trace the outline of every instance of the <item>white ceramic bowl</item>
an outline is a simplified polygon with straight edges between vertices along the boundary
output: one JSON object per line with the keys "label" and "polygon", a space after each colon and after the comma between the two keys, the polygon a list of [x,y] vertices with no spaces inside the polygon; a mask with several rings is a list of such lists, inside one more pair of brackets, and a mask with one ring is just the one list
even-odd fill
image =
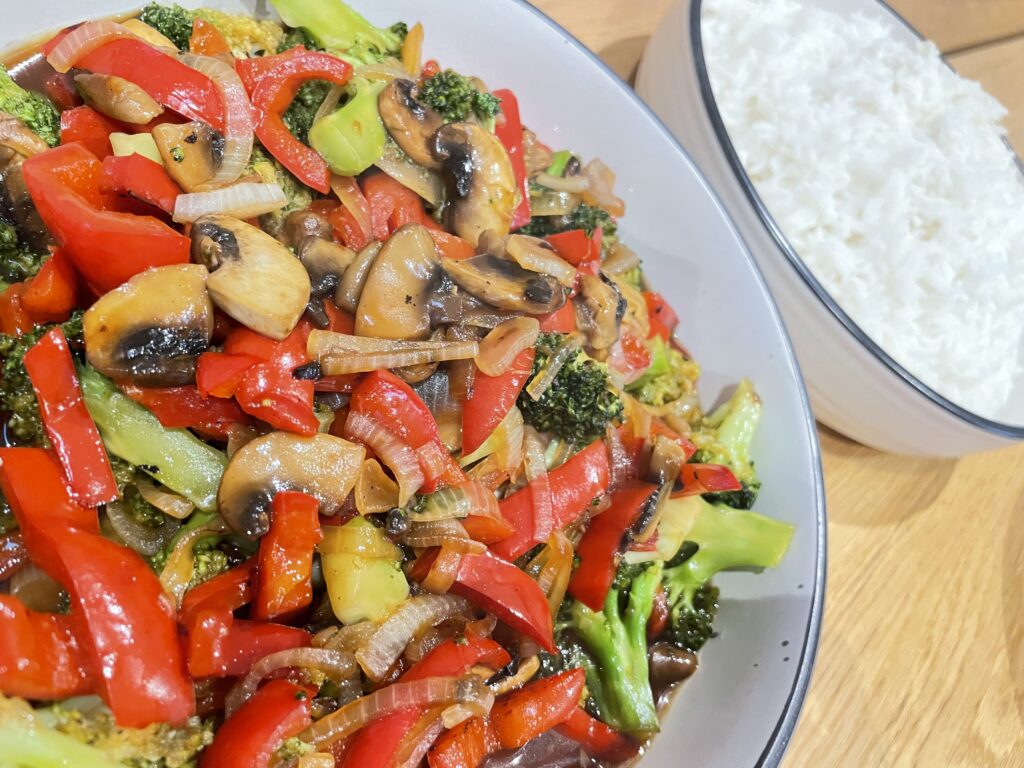
{"label": "white ceramic bowl", "polygon": [[[831,297],[795,252],[757,193],[735,151],[718,110],[705,65],[700,24],[701,0],[679,0],[671,9],[651,39],[638,74],[637,89],[684,144],[713,185],[760,266],[780,308],[805,373],[817,418],[827,425],[863,443],[885,451],[932,456],[955,456],[996,448],[1024,438],[1024,381],[1019,382],[1000,422],[983,418],[958,406],[915,377],[871,340]],[[892,25],[897,36],[911,44],[921,39],[917,32],[880,0],[813,0],[815,4],[841,14],[865,13]]]}
{"label": "white ceramic bowl", "polygon": [[[619,188],[630,210],[622,225],[622,237],[644,257],[651,279],[680,312],[682,337],[704,367],[703,392],[710,404],[742,376],[753,378],[766,406],[754,452],[764,487],[757,509],[796,524],[797,535],[781,568],[759,575],[729,573],[718,580],[724,597],[718,628],[722,635],[705,647],[698,674],[685,685],[643,765],[648,766],[696,766],[747,767],[777,764],[790,736],[807,687],[818,638],[824,586],[825,554],[824,498],[816,434],[801,377],[785,331],[764,282],[716,197],[677,143],[628,88],[571,37],[524,2],[477,0],[470,6],[462,0],[432,0],[427,4],[406,0],[358,0],[353,4],[381,24],[403,19],[425,23],[427,54],[454,68],[478,74],[493,87],[511,87],[519,96],[525,121],[552,145],[571,147],[588,157],[599,155],[618,173]],[[129,9],[133,0],[48,0],[43,17],[38,7],[12,3],[0,32],[0,46],[88,16],[99,16]],[[220,0],[222,7],[240,9],[254,1]]]}

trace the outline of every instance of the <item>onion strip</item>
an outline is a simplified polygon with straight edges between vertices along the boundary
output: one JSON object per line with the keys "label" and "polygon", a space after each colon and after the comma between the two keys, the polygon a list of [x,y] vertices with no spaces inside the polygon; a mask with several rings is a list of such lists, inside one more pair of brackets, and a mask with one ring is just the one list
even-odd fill
{"label": "onion strip", "polygon": [[539,434],[532,426],[524,429],[524,468],[534,512],[534,526],[533,537],[536,542],[546,541],[553,531],[554,521],[552,494],[545,458],[545,450]]}
{"label": "onion strip", "polygon": [[575,194],[581,194],[587,191],[590,187],[590,180],[585,176],[579,175],[575,176],[559,177],[553,176],[545,172],[540,172],[533,177],[533,181],[540,185],[558,192],[563,192]]}
{"label": "onion strip", "polygon": [[332,190],[343,206],[353,217],[366,239],[371,239],[372,233],[371,217],[369,204],[359,187],[355,177],[340,176],[335,174],[331,176],[330,185]]}
{"label": "onion strip", "polygon": [[475,358],[476,365],[484,374],[494,377],[503,375],[521,352],[535,344],[540,332],[539,322],[533,317],[520,316],[503,322],[490,331],[479,344],[479,350]]}
{"label": "onion strip", "polygon": [[399,488],[398,505],[403,507],[423,484],[425,480],[415,451],[375,420],[359,412],[350,411],[344,429],[345,435],[371,448],[393,472]]}
{"label": "onion strip", "polygon": [[201,186],[201,190],[211,189],[235,182],[241,175],[250,160],[254,139],[254,124],[251,104],[243,84],[234,67],[216,58],[183,53],[179,55],[183,62],[211,79],[223,98],[225,113],[225,146],[220,166],[216,174]]}
{"label": "onion strip", "polygon": [[263,657],[254,663],[247,674],[232,687],[225,700],[225,713],[228,718],[252,697],[263,679],[280,669],[291,668],[313,669],[323,673],[335,683],[351,678],[358,674],[355,660],[350,654],[326,648],[294,648],[276,652]]}
{"label": "onion strip", "polygon": [[247,219],[284,208],[288,203],[288,199],[280,185],[276,183],[262,183],[244,182],[209,191],[179,194],[175,200],[173,220],[179,223],[191,223],[203,216],[213,214],[224,214],[243,219]]}
{"label": "onion strip", "polygon": [[117,38],[126,37],[134,37],[130,31],[118,23],[106,20],[86,22],[75,28],[56,45],[47,57],[47,61],[58,73],[66,73],[79,61],[94,50]]}
{"label": "onion strip", "polygon": [[143,499],[170,517],[182,520],[188,517],[195,508],[194,504],[183,496],[169,491],[162,487],[158,488],[154,482],[138,474],[133,481]]}
{"label": "onion strip", "polygon": [[451,595],[419,595],[408,599],[390,614],[356,653],[355,658],[368,677],[377,682],[382,680],[413,638],[427,629],[455,616],[467,614],[470,610],[470,604],[463,598]]}
{"label": "onion strip", "polygon": [[471,675],[464,677],[436,677],[407,682],[399,681],[361,697],[314,723],[304,734],[304,738],[320,749],[347,738],[371,721],[401,709],[422,708],[460,703],[476,705],[481,713],[490,712],[495,696],[479,677]]}
{"label": "onion strip", "polygon": [[194,546],[203,538],[228,531],[228,525],[218,516],[209,522],[195,529],[186,532],[179,538],[167,559],[159,577],[164,590],[175,599],[175,603],[179,607],[192,577],[194,566]]}
{"label": "onion strip", "polygon": [[408,530],[402,537],[402,544],[417,549],[421,549],[443,545],[447,541],[453,539],[469,539],[468,534],[463,526],[455,519],[444,519],[428,522],[413,522]]}
{"label": "onion strip", "polygon": [[124,501],[119,499],[108,503],[105,508],[108,520],[117,534],[129,548],[145,556],[154,556],[169,543],[180,527],[180,521],[167,515],[158,527],[153,527],[140,522],[130,514]]}

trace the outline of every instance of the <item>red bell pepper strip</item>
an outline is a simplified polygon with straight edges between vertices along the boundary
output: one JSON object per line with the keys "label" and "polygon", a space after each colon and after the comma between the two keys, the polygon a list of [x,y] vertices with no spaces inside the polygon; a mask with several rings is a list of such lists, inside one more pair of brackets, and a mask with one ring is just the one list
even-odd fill
{"label": "red bell pepper strip", "polygon": [[82,646],[90,669],[95,669],[98,690],[122,727],[144,727],[155,722],[180,722],[195,712],[193,686],[187,675],[177,634],[174,612],[155,573],[138,554],[93,532],[96,528],[96,515],[75,503],[64,490],[59,466],[49,454],[37,448],[0,448],[0,485],[10,504],[34,561],[70,593],[74,634]]}
{"label": "red bell pepper strip", "polygon": [[511,227],[513,231],[529,223],[531,216],[531,209],[529,191],[529,181],[527,177],[523,144],[523,130],[517,98],[509,89],[502,89],[493,91],[493,95],[501,100],[501,110],[504,120],[498,119],[495,129],[495,134],[507,151],[522,200],[512,216]]}
{"label": "red bell pepper strip", "polygon": [[547,236],[546,240],[553,246],[557,254],[564,260],[577,267],[594,259],[593,242],[581,228]]}
{"label": "red bell pepper strip", "polygon": [[419,453],[421,467],[427,480],[421,491],[429,493],[442,486],[454,485],[465,479],[465,475],[451,456],[441,440],[437,425],[431,412],[411,387],[388,370],[379,370],[366,375],[353,391],[350,406],[351,412],[360,413],[374,419],[417,451],[424,446],[431,443],[446,457],[445,467],[439,474],[431,467],[429,462]]}
{"label": "red bell pepper strip", "polygon": [[608,365],[621,374],[624,380],[629,383],[639,378],[650,365],[651,361],[651,355],[643,340],[636,334],[624,327],[617,343],[608,359]]}
{"label": "red bell pepper strip", "polygon": [[483,762],[485,758],[499,748],[496,738],[488,720],[481,717],[473,717],[444,732],[428,753],[428,768],[475,768]]}
{"label": "red bell pepper strip", "polygon": [[196,380],[198,390],[201,395],[219,398],[232,398],[238,386],[247,371],[260,362],[260,358],[250,355],[208,351],[201,354],[198,358]]}
{"label": "red bell pepper strip", "polygon": [[568,719],[577,708],[586,680],[584,669],[577,668],[549,677],[536,680],[499,698],[493,706],[489,716],[490,723],[500,747],[506,749],[516,749]]}
{"label": "red bell pepper strip", "polygon": [[[448,640],[439,645],[403,674],[399,680],[407,682],[434,677],[458,676],[464,674],[474,665],[481,664],[497,670],[505,667],[511,660],[507,652],[495,641],[468,633],[464,638]],[[392,765],[393,758],[401,743],[422,713],[421,709],[413,707],[401,710],[377,719],[365,726],[353,739],[341,768],[387,768]]]}
{"label": "red bell pepper strip", "polygon": [[95,73],[119,76],[135,83],[161,104],[190,119],[203,121],[223,133],[225,126],[224,102],[218,89],[210,78],[169,55],[138,39],[126,37],[111,41],[84,56],[75,67]]}
{"label": "red bell pepper strip", "polygon": [[[534,580],[514,565],[488,553],[462,555],[450,591],[464,597],[495,616],[510,627],[534,640],[545,650],[553,653],[552,619],[545,595]],[[440,550],[432,549],[423,553],[413,566],[409,576],[419,581],[426,577]]]}
{"label": "red bell pepper strip", "polygon": [[430,230],[430,234],[434,241],[436,249],[444,256],[456,260],[463,260],[468,259],[476,255],[476,249],[470,242],[455,235],[442,230]]}
{"label": "red bell pepper strip", "polygon": [[650,330],[648,337],[658,335],[666,341],[670,340],[675,328],[678,324],[678,317],[671,307],[660,293],[648,291],[644,291],[643,295],[648,312]]}
{"label": "red bell pepper strip", "polygon": [[274,623],[236,619],[228,608],[213,608],[190,613],[186,628],[186,641],[188,668],[193,677],[230,676],[240,676],[246,674],[254,662],[270,653],[293,648],[310,646],[311,635],[302,629]]}
{"label": "red bell pepper strip", "polygon": [[256,566],[256,558],[251,558],[241,564],[222,573],[186,592],[179,611],[179,621],[184,625],[189,625],[200,612],[213,609],[226,609],[232,612],[251,602],[253,590],[251,582]]}
{"label": "red bell pepper strip", "polygon": [[63,113],[82,104],[83,100],[81,96],[73,86],[74,82],[69,73],[55,73],[45,80],[43,86],[43,92],[57,108],[58,112]]}
{"label": "red bell pepper strip", "polygon": [[260,539],[254,599],[251,611],[252,618],[268,620],[291,616],[308,606],[312,600],[311,574],[314,549],[323,537],[319,522],[319,501],[310,495],[294,491],[280,491],[273,498],[270,531]]}
{"label": "red bell pepper strip", "polygon": [[40,700],[56,700],[89,693],[93,688],[86,667],[87,662],[72,632],[68,617],[58,614],[40,613],[29,610],[17,598],[0,593],[0,691],[7,695]]}
{"label": "red bell pepper strip", "polygon": [[392,232],[409,223],[419,224],[433,231],[441,231],[442,227],[426,212],[421,197],[391,177],[381,172],[370,175],[363,182],[363,191],[370,205],[372,231],[374,239],[385,240]]}
{"label": "red bell pepper strip", "polygon": [[[608,455],[603,441],[597,440],[573,456],[564,464],[549,473],[547,477],[551,493],[554,530],[560,530],[576,520],[593,500],[606,493],[609,481],[609,468]],[[489,547],[493,553],[509,561],[514,560],[542,541],[535,541],[534,530],[533,490],[528,485],[499,502],[503,517],[516,529],[512,536]]]}
{"label": "red bell pepper strip", "polygon": [[23,307],[23,294],[26,288],[26,283],[15,283],[8,286],[0,296],[0,332],[13,336],[20,336],[31,330],[35,324],[35,318]]}
{"label": "red bell pepper strip", "polygon": [[38,318],[44,318],[48,322],[64,322],[78,303],[79,282],[76,270],[70,258],[63,249],[58,249],[42,265],[38,273],[26,283],[21,298],[22,307],[32,315]]}
{"label": "red bell pepper strip", "polygon": [[577,707],[565,721],[554,727],[559,733],[578,742],[591,758],[615,764],[627,761],[635,757],[639,751],[639,745],[631,739],[602,722],[592,717],[582,708]]}
{"label": "red bell pepper strip", "polygon": [[603,609],[605,598],[613,582],[618,565],[617,558],[628,542],[627,533],[640,517],[659,489],[656,485],[632,480],[610,495],[611,506],[592,520],[575,551],[580,561],[573,572],[568,587],[569,594],[593,610],[599,612]]}
{"label": "red bell pepper strip", "polygon": [[[330,193],[330,170],[327,163],[319,153],[299,141],[289,130],[282,118],[301,86],[309,80],[323,80],[339,85],[346,85],[351,75],[352,67],[341,59],[326,53],[294,48],[281,54],[264,57],[243,76],[243,83],[247,82],[255,86],[249,91],[255,112],[255,134],[266,149],[303,183],[325,194]],[[247,65],[240,62],[237,68],[246,72]],[[259,76],[269,68],[273,76]]]}
{"label": "red bell pepper strip", "polygon": [[253,423],[248,415],[233,401],[214,397],[204,397],[195,385],[169,388],[143,388],[126,384],[122,389],[126,395],[152,412],[163,426],[170,428],[191,428],[212,437],[226,439],[233,425]]}
{"label": "red bell pepper strip", "polygon": [[64,334],[58,326],[46,333],[24,356],[24,363],[37,398],[44,427],[57,455],[60,459],[73,498],[83,506],[94,507],[117,499],[120,495],[107,454],[98,430],[83,401],[73,361]]}
{"label": "red bell pepper strip", "polygon": [[314,412],[314,385],[312,381],[294,379],[290,370],[283,370],[270,363],[260,363],[246,372],[235,391],[237,401],[242,410],[278,429],[308,436],[315,434],[318,430],[320,423]]}
{"label": "red bell pepper strip", "polygon": [[540,318],[540,331],[547,333],[553,332],[562,333],[573,333],[577,328],[574,305],[571,301],[567,301],[559,310]]}
{"label": "red bell pepper strip", "polygon": [[231,49],[223,34],[212,24],[200,18],[196,18],[193,22],[192,33],[189,39],[189,51],[194,54],[206,56],[219,56],[224,54],[231,55]]}
{"label": "red bell pepper strip", "polygon": [[99,188],[100,162],[82,145],[77,143],[49,150],[26,160],[22,167],[24,178],[40,216],[57,241],[63,245],[83,278],[99,292],[106,292],[147,268],[189,261],[190,240],[158,219],[100,209],[105,197]]}
{"label": "red bell pepper strip", "polygon": [[302,686],[286,680],[272,680],[261,688],[227,720],[217,732],[213,742],[201,755],[200,768],[267,768],[276,750],[283,741],[304,731],[312,722],[312,700],[317,690],[311,686]]}
{"label": "red bell pepper strip", "polygon": [[718,493],[742,490],[742,485],[728,466],[712,464],[687,463],[682,465],[677,484],[671,494],[671,498],[675,498],[712,493]]}
{"label": "red bell pepper strip", "polygon": [[489,376],[477,370],[474,377],[472,392],[464,403],[462,417],[463,453],[468,455],[477,449],[498,426],[513,407],[523,387],[532,373],[535,351],[532,346],[520,352],[505,372],[498,376]]}
{"label": "red bell pepper strip", "polygon": [[182,191],[160,164],[140,154],[134,153],[126,156],[109,156],[103,159],[100,190],[108,194],[130,196],[156,207],[169,214],[173,214],[176,198]]}
{"label": "red bell pepper strip", "polygon": [[110,133],[122,131],[122,125],[87,106],[79,106],[61,113],[60,122],[60,135],[61,145],[67,145],[76,142],[82,142],[94,155],[102,159],[114,153],[109,138]]}

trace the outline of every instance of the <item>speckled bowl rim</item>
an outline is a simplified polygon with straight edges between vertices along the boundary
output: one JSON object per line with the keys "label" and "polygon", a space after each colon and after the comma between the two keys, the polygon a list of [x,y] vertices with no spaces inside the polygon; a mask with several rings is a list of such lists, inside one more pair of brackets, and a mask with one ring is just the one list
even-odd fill
{"label": "speckled bowl rim", "polygon": [[[802,260],[772,215],[757,191],[734,147],[717,106],[705,60],[701,27],[701,10],[703,0],[690,0],[690,39],[701,96],[713,130],[730,166],[746,197],[777,246],[810,290],[824,306],[854,337],[901,381],[940,408],[975,428],[999,436],[1016,440],[1024,439],[1024,425],[1016,426],[981,416],[955,403],[925,383],[893,358],[866,333],[841,307]],[[926,39],[913,25],[883,0],[872,0],[892,15],[894,19],[920,40]],[[1020,159],[1016,154],[1018,167],[1024,170]]]}

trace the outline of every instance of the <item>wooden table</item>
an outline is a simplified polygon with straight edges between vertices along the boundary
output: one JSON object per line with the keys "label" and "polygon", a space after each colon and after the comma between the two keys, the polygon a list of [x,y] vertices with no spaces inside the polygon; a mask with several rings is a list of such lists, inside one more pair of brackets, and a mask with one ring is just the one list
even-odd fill
{"label": "wooden table", "polygon": [[[832,768],[837,767],[1024,766],[1024,446],[955,461],[925,460],[885,455],[852,442],[821,427],[829,517],[829,570],[823,636],[811,690],[785,762],[788,767]],[[890,4],[948,53],[951,64],[1001,100],[1011,112],[1006,122],[1013,145],[1024,155],[1024,0],[890,0]],[[624,77],[632,76],[647,38],[672,0],[535,0],[535,4],[569,29]]]}

